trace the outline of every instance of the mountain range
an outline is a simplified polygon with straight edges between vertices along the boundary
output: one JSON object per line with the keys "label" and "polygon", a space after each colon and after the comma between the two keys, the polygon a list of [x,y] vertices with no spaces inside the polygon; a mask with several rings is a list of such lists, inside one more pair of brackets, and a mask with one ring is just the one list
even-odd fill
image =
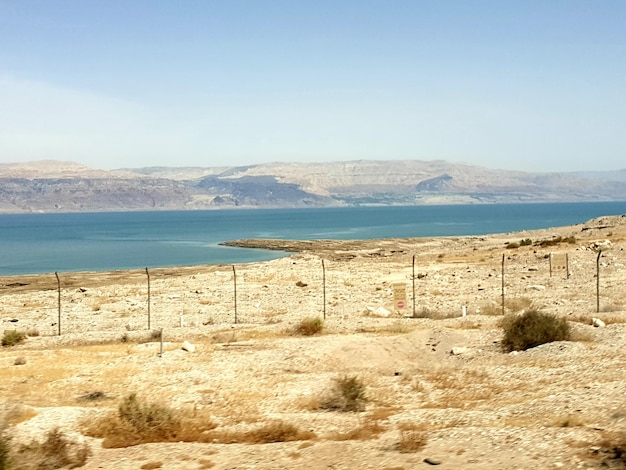
{"label": "mountain range", "polygon": [[312,163],[289,163],[279,162],[245,166],[201,167],[156,167],[98,170],[71,162],[52,161],[0,164],[0,213],[156,210],[179,210],[233,208],[279,208],[374,205],[461,204],[484,203],[607,201],[626,200],[626,169],[612,172],[583,172],[537,173],[491,169],[473,165],[435,161],[406,160],[384,161],[357,161]]}

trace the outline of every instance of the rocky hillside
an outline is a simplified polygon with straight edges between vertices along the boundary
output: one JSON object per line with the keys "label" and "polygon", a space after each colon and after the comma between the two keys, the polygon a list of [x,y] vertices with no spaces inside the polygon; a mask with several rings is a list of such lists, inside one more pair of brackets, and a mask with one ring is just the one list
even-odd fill
{"label": "rocky hillside", "polygon": [[108,171],[93,169],[70,162],[43,161],[26,163],[0,164],[0,212],[51,212],[203,209],[227,207],[300,207],[354,205],[391,205],[516,202],[606,201],[626,199],[626,170],[613,172],[559,173],[529,173],[490,169],[464,164],[454,164],[443,161],[365,161],[310,163],[272,163],[239,167],[156,167]]}

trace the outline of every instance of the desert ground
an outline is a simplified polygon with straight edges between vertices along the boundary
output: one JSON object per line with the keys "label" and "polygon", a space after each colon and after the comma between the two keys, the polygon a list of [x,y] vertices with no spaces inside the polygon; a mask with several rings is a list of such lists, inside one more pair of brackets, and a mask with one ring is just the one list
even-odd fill
{"label": "desert ground", "polygon": [[[56,429],[70,445],[70,451],[85,450],[73,463],[87,469],[418,469],[573,469],[624,468],[626,464],[615,448],[626,441],[626,216],[610,216],[569,227],[482,236],[352,241],[318,241],[242,240],[233,244],[285,250],[293,253],[273,261],[233,266],[202,266],[99,273],[59,273],[59,285],[52,275],[0,277],[0,317],[5,332],[26,332],[27,338],[17,345],[0,347],[0,420],[15,468],[56,468],[43,455],[48,432]],[[136,443],[107,428],[130,393],[171,412],[189,427],[163,442]],[[532,308],[566,319],[572,331],[572,340],[553,342],[522,351],[507,352],[502,345],[503,300],[506,315],[519,315]],[[337,401],[336,385],[352,379],[361,392],[356,409],[345,410]],[[322,319],[323,330],[310,336],[297,331],[305,319]],[[604,323],[594,327],[594,317]]]}

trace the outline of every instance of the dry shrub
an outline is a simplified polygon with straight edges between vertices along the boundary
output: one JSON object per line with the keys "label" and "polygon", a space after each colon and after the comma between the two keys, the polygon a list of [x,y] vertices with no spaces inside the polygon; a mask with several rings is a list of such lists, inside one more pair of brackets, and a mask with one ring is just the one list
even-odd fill
{"label": "dry shrub", "polygon": [[26,339],[26,334],[22,332],[15,330],[5,330],[2,340],[2,346],[13,346],[22,342]]}
{"label": "dry shrub", "polygon": [[526,350],[544,344],[556,341],[566,341],[570,339],[571,334],[569,325],[566,320],[540,311],[535,309],[531,309],[521,315],[508,315],[503,319],[502,324],[504,335],[502,342],[503,348],[507,351]]}
{"label": "dry shrub", "polygon": [[599,318],[607,325],[611,324],[626,323],[626,315],[615,313],[611,315],[585,314],[581,314],[568,316],[568,320],[588,325],[592,325],[593,323],[592,318]]}
{"label": "dry shrub", "polygon": [[399,425],[400,435],[400,439],[395,448],[401,453],[414,453],[422,449],[428,443],[428,437],[422,426],[410,424],[411,423],[403,423]]}
{"label": "dry shrub", "polygon": [[374,333],[380,335],[397,335],[410,333],[416,327],[405,324],[400,321],[395,322],[387,325],[375,326],[363,326],[356,329],[357,333]]}
{"label": "dry shrub", "polygon": [[575,244],[576,240],[575,236],[571,236],[567,237],[556,236],[551,239],[542,240],[535,243],[537,245],[543,247],[555,246],[562,243]]}
{"label": "dry shrub", "polygon": [[354,376],[351,377],[346,376],[334,379],[334,386],[326,399],[320,404],[320,408],[328,410],[347,412],[354,412],[363,411],[367,399],[365,393],[365,386],[361,380]]}
{"label": "dry shrub", "polygon": [[314,439],[316,436],[313,432],[307,431],[302,431],[292,424],[277,420],[255,429],[244,431],[216,432],[209,433],[210,442],[214,442],[226,444],[238,443],[257,444],[298,441]]}
{"label": "dry shrub", "polygon": [[[612,460],[623,463],[621,464],[626,467],[626,431],[618,432],[612,431],[614,432],[605,432],[603,440],[595,447],[595,452],[604,455],[606,460]],[[610,467],[607,463],[603,461],[603,467]]]}
{"label": "dry shrub", "polygon": [[318,317],[308,317],[303,319],[295,326],[293,330],[293,334],[305,336],[311,336],[317,334],[321,332],[323,328],[323,320]]}
{"label": "dry shrub", "polygon": [[426,370],[421,373],[421,381],[414,380],[412,387],[414,391],[426,393],[427,401],[422,404],[422,408],[451,408],[468,409],[478,406],[486,401],[491,400],[504,390],[505,386],[497,381],[493,380],[486,370],[455,366],[453,367],[437,367]]}
{"label": "dry shrub", "polygon": [[0,426],[0,470],[7,470],[10,466],[10,437],[6,432],[5,425]]}
{"label": "dry shrub", "polygon": [[21,446],[13,458],[12,464],[18,468],[24,470],[50,470],[62,468],[77,468],[85,465],[91,452],[86,442],[81,444],[70,441],[57,427],[47,433],[45,441],[41,443],[34,441],[30,444]]}
{"label": "dry shrub", "polygon": [[370,440],[377,439],[382,433],[386,431],[386,428],[375,421],[368,421],[347,432],[340,432],[334,433],[328,438],[336,441],[357,440]]}
{"label": "dry shrub", "polygon": [[117,413],[111,413],[97,420],[87,427],[86,434],[93,437],[104,438],[102,447],[109,448],[126,447],[151,442],[174,442],[178,441],[193,442],[210,442],[207,432],[216,426],[210,418],[194,416],[174,410],[166,406],[146,402],[137,398],[136,394],[132,393],[126,397],[118,407]]}

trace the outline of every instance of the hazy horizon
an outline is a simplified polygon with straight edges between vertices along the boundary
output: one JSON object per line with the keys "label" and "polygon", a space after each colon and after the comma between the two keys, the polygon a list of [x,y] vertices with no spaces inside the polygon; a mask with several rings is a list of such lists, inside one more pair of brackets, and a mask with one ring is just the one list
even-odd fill
{"label": "hazy horizon", "polygon": [[145,1],[82,2],[77,0],[0,2],[0,163],[46,160],[70,161],[100,169],[195,166],[200,167],[241,166],[275,162],[317,162],[367,160],[441,160],[498,169],[534,172],[611,171],[624,168],[626,107],[626,3],[615,0],[592,2],[540,2],[454,1],[447,2],[362,0],[295,2],[284,0],[174,3]]}

